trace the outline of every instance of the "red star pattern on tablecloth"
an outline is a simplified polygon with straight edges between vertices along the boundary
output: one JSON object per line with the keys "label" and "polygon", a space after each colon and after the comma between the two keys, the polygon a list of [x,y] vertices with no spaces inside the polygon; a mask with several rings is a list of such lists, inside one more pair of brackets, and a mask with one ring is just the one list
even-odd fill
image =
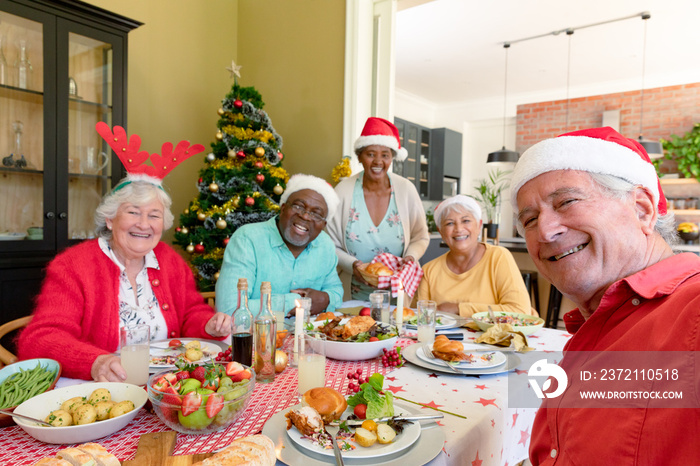
{"label": "red star pattern on tablecloth", "polygon": [[386,390],[388,390],[395,394],[402,391],[405,391],[402,386],[395,386],[389,385]]}
{"label": "red star pattern on tablecloth", "polygon": [[517,412],[513,414],[513,426],[514,428],[517,421],[517,419],[519,415]]}
{"label": "red star pattern on tablecloth", "polygon": [[429,403],[425,403],[421,404],[425,407],[427,407],[437,409],[443,406],[444,405],[439,405],[434,402],[435,401],[431,401]]}
{"label": "red star pattern on tablecloth", "polygon": [[476,385],[475,388],[477,389],[484,390],[486,389],[486,385]]}
{"label": "red star pattern on tablecloth", "polygon": [[434,373],[430,373],[428,376],[428,377],[437,378],[438,376],[438,375]]}
{"label": "red star pattern on tablecloth", "polygon": [[521,430],[521,437],[519,441],[518,440],[518,444],[524,444],[522,445],[526,446],[528,440],[530,436],[530,435],[527,430]]}
{"label": "red star pattern on tablecloth", "polygon": [[498,408],[498,407],[495,403],[496,398],[492,399],[487,399],[481,398],[477,401],[475,401],[475,403],[479,403],[483,405],[485,407],[488,405],[492,405]]}
{"label": "red star pattern on tablecloth", "polygon": [[387,376],[386,375],[385,380],[392,381],[392,382],[396,380],[396,377],[391,377]]}
{"label": "red star pattern on tablecloth", "polygon": [[476,457],[471,463],[471,465],[474,466],[480,466],[482,465],[482,461],[479,457],[479,453],[477,449],[477,452]]}

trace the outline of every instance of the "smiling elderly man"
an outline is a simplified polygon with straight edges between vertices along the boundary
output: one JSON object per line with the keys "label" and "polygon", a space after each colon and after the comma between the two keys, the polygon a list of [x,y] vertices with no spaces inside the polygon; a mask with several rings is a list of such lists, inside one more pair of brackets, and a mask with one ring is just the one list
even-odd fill
{"label": "smiling elderly man", "polygon": [[[617,401],[613,408],[586,408],[571,402],[581,394],[572,388],[570,372],[568,389],[561,397],[544,400],[533,427],[530,453],[532,464],[627,464],[632,465],[697,464],[700,453],[700,444],[691,438],[700,426],[698,358],[700,347],[700,258],[690,253],[674,255],[670,245],[676,240],[673,213],[667,213],[666,201],[653,166],[641,145],[609,128],[597,128],[569,133],[534,145],[523,154],[513,173],[512,198],[518,217],[518,228],[525,238],[528,251],[540,272],[579,307],[564,316],[567,329],[573,336],[566,346],[563,367],[581,351],[606,361],[624,354],[628,365],[640,364],[638,355],[662,356],[673,364],[678,379],[685,384],[683,408],[671,408],[669,403],[631,400]],[[658,392],[673,381],[664,377],[640,381]]]}
{"label": "smiling elderly man", "polygon": [[322,179],[309,175],[298,174],[291,177],[281,198],[280,214],[265,222],[244,225],[233,234],[226,248],[220,276],[216,284],[216,305],[220,311],[231,314],[237,306],[237,282],[239,278],[248,278],[249,307],[255,316],[260,306],[260,287],[262,280],[271,282],[273,294],[285,294],[285,309],[289,312],[294,306],[294,300],[302,296],[312,298],[311,314],[317,314],[325,310],[332,311],[342,303],[343,288],[336,271],[337,259],[333,242],[323,230],[328,219],[334,215],[339,201],[332,187]]}

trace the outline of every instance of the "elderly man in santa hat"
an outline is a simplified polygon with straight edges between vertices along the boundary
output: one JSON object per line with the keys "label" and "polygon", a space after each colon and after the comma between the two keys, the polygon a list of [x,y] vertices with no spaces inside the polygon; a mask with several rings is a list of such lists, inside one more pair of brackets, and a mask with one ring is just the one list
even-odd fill
{"label": "elderly man in santa hat", "polygon": [[[573,334],[565,349],[562,366],[586,351],[586,363],[616,360],[616,368],[634,374],[646,369],[645,360],[658,361],[658,354],[670,365],[669,377],[643,378],[633,376],[624,382],[626,393],[641,393],[639,400],[634,397],[597,404],[592,408],[577,397],[588,382],[576,372],[568,371],[568,390],[561,396],[545,399],[534,423],[529,454],[533,464],[628,464],[633,465],[696,464],[700,455],[700,444],[688,436],[700,426],[700,410],[698,405],[700,332],[700,258],[692,253],[674,254],[671,245],[676,241],[673,214],[667,212],[666,201],[653,165],[641,145],[608,127],[577,131],[540,142],[524,152],[513,173],[512,198],[520,232],[525,238],[528,250],[540,273],[579,307],[563,317],[568,331]],[[682,408],[671,400],[650,400],[642,395],[651,389],[661,392],[672,383],[682,382],[684,403]],[[608,379],[607,367],[596,373],[595,387],[620,388],[622,382]]]}
{"label": "elderly man in santa hat", "polygon": [[281,205],[279,215],[265,222],[243,225],[233,234],[226,248],[220,276],[216,284],[216,303],[219,310],[231,314],[237,307],[237,282],[239,278],[248,278],[249,307],[254,314],[260,307],[259,292],[262,281],[271,281],[272,294],[285,294],[285,310],[294,309],[294,300],[300,297],[307,297],[312,299],[311,314],[317,314],[325,310],[332,311],[342,303],[343,287],[336,270],[337,258],[333,242],[323,230],[328,220],[335,214],[339,201],[333,189],[326,181],[311,175],[298,174],[291,177],[280,200]]}

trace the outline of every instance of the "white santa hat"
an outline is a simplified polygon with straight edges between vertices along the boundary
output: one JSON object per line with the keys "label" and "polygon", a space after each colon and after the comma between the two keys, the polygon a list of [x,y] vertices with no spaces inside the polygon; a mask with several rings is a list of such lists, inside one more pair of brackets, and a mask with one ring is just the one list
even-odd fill
{"label": "white santa hat", "polygon": [[400,143],[398,130],[394,124],[387,120],[375,117],[369,117],[365,124],[360,137],[355,142],[354,147],[355,151],[359,154],[360,149],[372,145],[379,145],[387,147],[393,150],[397,161],[404,161],[407,157],[407,153],[406,149],[401,147]]}
{"label": "white santa hat", "polygon": [[640,185],[649,189],[658,208],[659,215],[667,214],[667,204],[655,168],[643,147],[635,140],[626,138],[610,127],[601,127],[570,132],[535,144],[523,153],[514,169],[511,184],[511,201],[513,208],[517,210],[517,194],[521,187],[530,180],[544,173],[559,170],[575,170],[615,176],[636,185]]}
{"label": "white santa hat", "polygon": [[331,219],[335,213],[340,202],[338,197],[331,185],[323,179],[311,175],[301,174],[296,174],[291,177],[287,183],[286,188],[280,199],[280,204],[284,204],[291,194],[298,191],[308,189],[315,191],[323,197],[327,207],[327,213],[326,220]]}

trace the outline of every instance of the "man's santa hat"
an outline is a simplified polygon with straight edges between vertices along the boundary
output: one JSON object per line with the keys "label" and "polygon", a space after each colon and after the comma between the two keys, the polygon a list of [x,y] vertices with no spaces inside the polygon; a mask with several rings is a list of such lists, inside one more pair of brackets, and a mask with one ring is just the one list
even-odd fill
{"label": "man's santa hat", "polygon": [[636,185],[640,185],[649,189],[658,208],[659,215],[667,214],[667,204],[655,168],[645,150],[636,140],[626,138],[610,127],[603,127],[581,130],[564,134],[554,138],[544,140],[534,145],[524,152],[514,169],[511,185],[511,201],[513,208],[517,209],[517,194],[521,187],[530,180],[544,173],[559,170],[575,170],[615,176]]}
{"label": "man's santa hat", "polygon": [[280,205],[286,203],[290,195],[300,190],[309,189],[317,192],[323,197],[327,207],[327,213],[326,220],[330,220],[335,213],[340,202],[338,197],[333,188],[329,183],[322,179],[311,175],[301,174],[294,174],[287,183],[285,190],[280,199]]}
{"label": "man's santa hat", "polygon": [[360,137],[355,142],[354,147],[355,151],[358,155],[362,148],[372,145],[379,145],[387,147],[393,150],[397,161],[403,161],[407,158],[407,153],[406,149],[401,147],[398,130],[394,124],[387,120],[375,117],[369,117],[365,124]]}

